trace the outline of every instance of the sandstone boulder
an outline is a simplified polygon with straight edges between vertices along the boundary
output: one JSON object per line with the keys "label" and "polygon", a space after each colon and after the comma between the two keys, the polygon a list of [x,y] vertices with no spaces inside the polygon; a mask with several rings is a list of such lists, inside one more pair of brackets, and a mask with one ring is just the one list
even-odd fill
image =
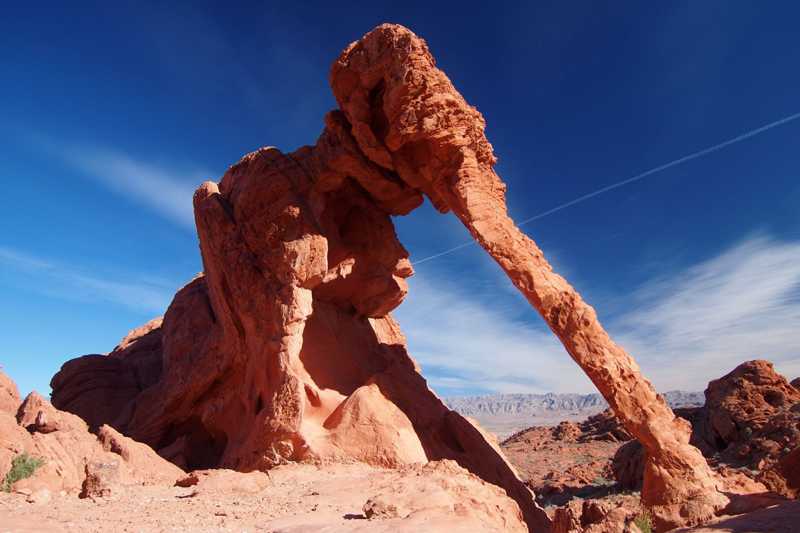
{"label": "sandstone boulder", "polygon": [[[744,362],[726,375],[710,382],[706,392],[706,402],[703,407],[676,409],[677,413],[692,424],[691,442],[714,462],[727,491],[739,493],[753,492],[760,486],[792,498],[796,493],[787,482],[792,470],[787,465],[791,464],[791,452],[800,446],[800,392],[788,383],[785,378],[775,372],[772,363],[763,359]],[[641,487],[644,464],[644,450],[636,440],[622,446],[615,455],[612,465],[615,479],[625,489],[636,490]],[[755,479],[744,479],[733,474],[731,468],[745,469],[756,474]]]}
{"label": "sandstone boulder", "polygon": [[800,391],[791,386],[784,377],[775,372],[771,362],[763,360],[755,360],[743,363],[727,375],[711,382],[705,392],[706,402],[702,416],[694,425],[694,437],[699,443],[723,454],[727,461],[758,468],[760,462],[772,463],[781,455],[800,445],[800,409],[794,409],[800,402]]}
{"label": "sandstone boulder", "polygon": [[254,494],[260,492],[270,485],[269,477],[264,472],[256,471],[244,473],[226,469],[215,469],[194,471],[179,479],[175,482],[176,486],[185,487],[195,487],[198,491],[207,492],[235,492],[247,494]]}
{"label": "sandstone boulder", "polygon": [[42,462],[30,477],[16,481],[11,488],[33,494],[41,490],[56,492],[81,493],[87,496],[106,496],[126,485],[137,484],[171,484],[183,473],[179,468],[160,457],[150,448],[118,433],[108,426],[103,426],[97,435],[90,433],[87,424],[76,415],[58,410],[36,392],[31,392],[17,408],[16,418],[5,412],[0,412],[0,479],[4,478],[10,469],[12,458],[25,454]]}
{"label": "sandstone boulder", "polygon": [[[431,462],[423,466],[405,468],[404,475],[397,480],[380,486],[363,506],[364,515],[370,520],[393,522],[404,530],[451,531],[524,532],[528,531],[519,508],[514,501],[506,497],[504,491],[470,474],[453,461],[446,460]],[[377,526],[383,531],[392,528]]]}

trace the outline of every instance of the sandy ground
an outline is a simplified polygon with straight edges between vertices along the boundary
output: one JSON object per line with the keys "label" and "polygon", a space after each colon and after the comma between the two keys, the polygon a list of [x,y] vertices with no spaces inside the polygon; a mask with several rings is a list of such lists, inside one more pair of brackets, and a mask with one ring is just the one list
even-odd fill
{"label": "sandy ground", "polygon": [[358,465],[339,465],[322,469],[311,466],[303,465],[277,469],[270,473],[271,485],[255,494],[233,490],[205,490],[194,487],[126,487],[118,494],[107,499],[80,499],[73,495],[54,495],[49,503],[27,503],[25,495],[0,493],[0,532],[39,532],[62,531],[99,532],[252,532],[303,531],[295,528],[302,523],[311,526],[321,523],[343,529],[358,529],[355,521],[366,522],[361,509],[372,490],[378,487],[385,476],[384,471],[365,468]]}
{"label": "sandy ground", "polygon": [[[362,464],[340,465],[319,466],[310,465],[289,465],[272,470],[267,481],[257,488],[251,483],[223,483],[224,487],[199,485],[187,487],[143,486],[124,487],[108,498],[80,499],[76,495],[54,494],[48,502],[29,503],[25,494],[0,493],[0,532],[79,532],[83,533],[106,532],[230,532],[319,533],[344,531],[397,532],[433,531],[470,533],[476,531],[518,531],[525,528],[517,517],[515,529],[496,517],[512,515],[507,507],[498,507],[489,494],[499,490],[463,473],[442,470],[433,473],[410,469],[405,471],[376,469]],[[414,511],[408,515],[391,513],[367,520],[363,508],[368,499],[375,497]],[[503,496],[500,505],[512,506],[518,515],[516,504]],[[464,494],[477,495],[478,500],[465,499]]]}

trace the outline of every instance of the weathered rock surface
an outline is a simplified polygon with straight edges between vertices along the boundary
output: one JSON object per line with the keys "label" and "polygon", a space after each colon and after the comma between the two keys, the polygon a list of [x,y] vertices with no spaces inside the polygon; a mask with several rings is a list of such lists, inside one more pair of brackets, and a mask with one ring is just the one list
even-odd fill
{"label": "weathered rock surface", "polygon": [[556,509],[551,533],[640,533],[640,529],[635,525],[634,520],[638,512],[638,506],[628,506],[625,501],[613,503],[588,500],[573,500],[566,506]]}
{"label": "weathered rock surface", "polygon": [[760,469],[776,460],[779,456],[800,445],[800,391],[791,386],[784,377],[775,372],[771,362],[763,360],[755,360],[743,363],[727,375],[710,382],[706,392],[706,405],[695,419],[693,436],[699,445],[723,454],[727,462],[733,462]]}
{"label": "weathered rock surface", "polygon": [[[389,312],[402,302],[407,290],[405,279],[413,273],[406,251],[397,239],[390,216],[408,213],[422,202],[422,190],[366,153],[353,134],[358,125],[347,119],[348,108],[327,114],[324,130],[316,144],[286,155],[273,148],[261,148],[230,168],[218,183],[206,182],[195,192],[194,207],[204,272],[177,293],[162,322],[132,333],[110,356],[89,356],[68,362],[52,380],[54,404],[84,416],[93,427],[108,422],[186,469],[222,467],[245,471],[268,469],[287,461],[318,460],[360,460],[377,466],[396,466],[446,458],[455,460],[467,470],[505,489],[518,503],[531,529],[546,530],[550,521],[535,504],[532,495],[500,454],[475,426],[447,407],[430,391],[405,347],[405,340]],[[405,29],[386,26],[377,32],[389,30],[422,43]]]}
{"label": "weathered rock surface", "polygon": [[[791,386],[783,376],[777,374],[769,361],[756,360],[743,363],[726,375],[710,382],[705,394],[706,402],[703,407],[679,409],[675,411],[692,424],[691,442],[705,454],[715,467],[722,465],[754,472],[757,480],[773,491],[791,497],[796,496],[796,490],[787,481],[792,475],[790,452],[800,448],[800,391]],[[634,490],[641,487],[644,464],[644,451],[638,442],[632,441],[618,449],[613,461],[614,476],[623,488]]]}
{"label": "weathered rock surface", "polygon": [[536,308],[576,362],[585,371],[629,431],[649,450],[642,499],[653,511],[659,529],[710,519],[727,501],[717,489],[717,481],[700,452],[689,444],[689,425],[676,417],[640,372],[634,360],[608,336],[597,319],[595,312],[562,277],[554,273],[537,245],[522,233],[508,216],[505,201],[505,186],[493,170],[496,159],[484,133],[485,122],[479,112],[467,104],[436,65],[424,42],[405,29],[384,24],[351,45],[333,65],[330,82],[337,100],[352,129],[354,137],[365,156],[387,170],[396,172],[403,182],[421,190],[441,212],[451,210],[465,225],[479,244],[493,257],[527,299]]}
{"label": "weathered rock surface", "polygon": [[130,332],[109,355],[91,354],[68,361],[50,382],[53,389],[51,400],[58,409],[79,414],[93,431],[103,424],[121,427],[120,421],[130,416],[131,403],[139,393],[155,383],[161,374],[161,326],[163,320],[159,317]]}
{"label": "weathered rock surface", "polygon": [[[0,479],[4,478],[10,468],[12,459],[22,453],[43,460],[43,464],[28,478],[17,481],[11,488],[32,493],[44,489],[54,492],[82,493],[86,496],[107,496],[127,485],[156,484],[171,484],[183,473],[179,468],[160,457],[150,448],[118,433],[112,427],[102,426],[97,435],[90,433],[85,422],[73,414],[59,411],[34,391],[17,407],[15,416],[5,411],[0,412]],[[0,382],[13,384],[7,376],[0,374]]]}
{"label": "weathered rock surface", "polygon": [[518,506],[497,487],[486,483],[457,465],[454,461],[443,460],[404,470],[410,474],[378,487],[363,506],[364,515],[378,527],[381,521],[390,521],[383,525],[388,531],[392,522],[409,528],[418,527],[420,532],[424,530],[435,531],[477,531],[524,532],[528,530],[524,523]]}
{"label": "weathered rock surface", "polygon": [[270,480],[267,474],[259,471],[255,471],[244,473],[226,469],[211,469],[194,471],[177,480],[175,485],[181,487],[195,487],[196,491],[207,492],[223,491],[228,492],[237,492],[247,494],[254,494],[260,492],[270,485]]}
{"label": "weathered rock surface", "polygon": [[684,528],[676,530],[672,533],[791,533],[797,532],[797,526],[800,522],[800,502],[792,501],[781,503],[749,513],[736,516],[723,516],[703,526],[692,528]]}
{"label": "weathered rock surface", "polygon": [[[110,356],[85,358],[69,364],[53,379],[55,404],[81,414],[94,426],[108,422],[188,468],[223,466],[239,470],[267,469],[285,461],[353,457],[374,464],[403,464],[426,460],[450,458],[483,479],[503,487],[518,503],[530,528],[543,531],[550,523],[502,457],[473,425],[447,408],[430,392],[405,348],[404,338],[388,313],[403,301],[412,269],[407,253],[396,237],[390,216],[410,213],[426,195],[440,212],[452,211],[536,308],[630,431],[648,450],[642,499],[653,510],[659,528],[705,521],[726,502],[701,452],[689,445],[689,424],[676,418],[627,353],[607,336],[593,310],[563,278],[554,273],[540,250],[507,216],[504,184],[493,170],[496,159],[484,133],[484,118],[465,101],[435,64],[425,42],[401,26],[381,25],[348,47],[333,64],[329,80],[340,109],[325,116],[325,129],[315,145],[288,154],[266,147],[244,157],[216,183],[207,182],[196,191],[193,204],[205,272],[177,293],[160,326],[134,334]],[[387,431],[387,423],[397,423],[397,434]]]}
{"label": "weathered rock surface", "polygon": [[7,413],[15,415],[20,403],[20,396],[16,384],[7,375],[0,371],[0,412]]}

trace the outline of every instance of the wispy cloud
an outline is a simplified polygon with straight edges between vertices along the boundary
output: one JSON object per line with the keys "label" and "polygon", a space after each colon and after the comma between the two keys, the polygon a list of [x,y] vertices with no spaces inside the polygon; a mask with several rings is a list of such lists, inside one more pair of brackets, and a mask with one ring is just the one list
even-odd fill
{"label": "wispy cloud", "polygon": [[800,374],[800,242],[780,242],[764,236],[754,236],[713,258],[677,274],[649,282],[634,294],[631,310],[616,322],[617,338],[640,362],[644,370],[660,389],[677,388],[703,390],[710,379],[719,377],[746,359],[763,358],[776,362],[776,368],[792,378]]}
{"label": "wispy cloud", "polygon": [[15,287],[33,291],[48,296],[71,301],[86,302],[113,303],[140,312],[150,314],[161,314],[166,310],[177,285],[162,280],[133,277],[124,281],[99,277],[88,274],[77,268],[32,255],[16,249],[0,246],[0,274],[7,273],[12,276],[9,281]]}
{"label": "wispy cloud", "polygon": [[537,327],[519,320],[515,311],[516,304],[504,305],[509,296],[503,292],[500,299],[492,302],[479,297],[467,287],[461,287],[427,271],[412,278],[407,301],[394,312],[407,338],[412,356],[419,361],[431,385],[441,394],[457,394],[478,391],[526,392],[571,391],[591,390],[591,384],[572,361],[557,340],[544,326]]}
{"label": "wispy cloud", "polygon": [[73,168],[114,192],[130,199],[152,210],[173,222],[190,229],[194,229],[192,198],[193,192],[200,183],[210,177],[209,173],[199,170],[178,170],[158,166],[136,159],[132,156],[118,150],[94,146],[54,147],[54,152]]}
{"label": "wispy cloud", "polygon": [[[660,389],[703,390],[709,381],[724,374],[746,359],[765,358],[774,361],[778,370],[793,378],[800,374],[800,242],[781,242],[757,235],[718,255],[692,267],[644,284],[630,295],[622,295],[628,310],[607,324],[614,338],[638,360],[646,376]],[[493,300],[467,286],[455,285],[433,269],[425,269],[412,280],[408,301],[395,312],[407,336],[412,355],[420,361],[432,385],[444,395],[481,391],[502,392],[587,392],[595,390],[547,328],[521,319],[505,293]]]}

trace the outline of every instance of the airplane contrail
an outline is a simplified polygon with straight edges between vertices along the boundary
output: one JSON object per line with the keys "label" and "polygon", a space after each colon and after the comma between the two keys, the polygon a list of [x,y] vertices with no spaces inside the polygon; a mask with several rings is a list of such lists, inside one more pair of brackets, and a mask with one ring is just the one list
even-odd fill
{"label": "airplane contrail", "polygon": [[[730,139],[700,150],[658,166],[626,179],[611,184],[556,206],[543,212],[520,221],[517,225],[522,226],[545,217],[582,202],[607,192],[640,180],[673,167],[704,156],[760,134],[776,127],[800,118],[800,112],[798,112],[754,129],[748,131]],[[415,266],[452,253],[468,246],[476,244],[475,241],[469,241],[413,262]]]}

